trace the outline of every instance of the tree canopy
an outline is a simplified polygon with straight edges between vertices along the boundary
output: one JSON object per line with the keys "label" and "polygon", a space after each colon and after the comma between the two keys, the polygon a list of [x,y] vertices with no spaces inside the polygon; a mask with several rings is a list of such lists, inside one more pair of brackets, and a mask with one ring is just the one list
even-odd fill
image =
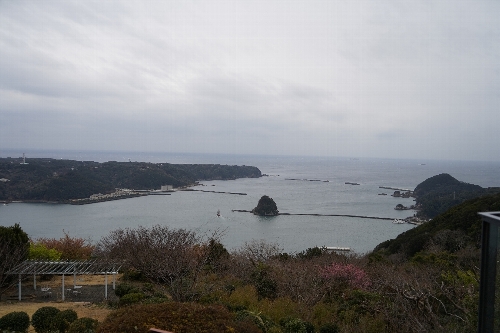
{"label": "tree canopy", "polygon": [[9,284],[13,280],[12,277],[6,274],[10,270],[27,258],[29,250],[29,237],[22,229],[18,223],[13,226],[8,227],[0,226],[0,295],[1,293],[1,288]]}

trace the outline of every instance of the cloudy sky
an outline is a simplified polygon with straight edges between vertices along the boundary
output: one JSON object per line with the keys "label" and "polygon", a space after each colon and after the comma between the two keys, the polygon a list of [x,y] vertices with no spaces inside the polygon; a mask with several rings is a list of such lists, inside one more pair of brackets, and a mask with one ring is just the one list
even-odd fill
{"label": "cloudy sky", "polygon": [[492,1],[307,0],[219,1],[86,1],[0,0],[0,149],[56,149],[226,153],[477,160],[500,160],[500,1]]}

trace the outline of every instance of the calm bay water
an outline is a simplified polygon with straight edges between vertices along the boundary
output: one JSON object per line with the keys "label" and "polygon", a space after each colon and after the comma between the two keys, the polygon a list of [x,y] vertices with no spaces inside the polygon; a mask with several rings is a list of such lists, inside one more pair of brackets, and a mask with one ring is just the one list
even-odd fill
{"label": "calm bay water", "polygon": [[[394,237],[414,226],[407,224],[394,224],[390,221],[344,217],[290,216],[258,217],[248,213],[232,212],[233,209],[253,209],[262,195],[269,195],[274,199],[281,213],[345,214],[397,218],[402,218],[413,215],[414,211],[397,211],[393,208],[400,203],[409,207],[413,200],[390,197],[393,191],[378,188],[384,186],[413,189],[424,180],[439,173],[448,173],[462,181],[483,186],[500,186],[500,163],[486,162],[419,161],[411,160],[287,157],[229,155],[134,153],[33,151],[26,154],[30,157],[48,157],[80,160],[109,161],[136,161],[180,163],[214,163],[236,165],[253,165],[269,176],[256,179],[241,179],[229,181],[203,181],[196,189],[248,193],[244,195],[192,192],[176,192],[169,196],[150,196],[79,206],[56,204],[37,204],[15,203],[0,206],[0,225],[8,226],[17,223],[33,238],[63,236],[63,232],[97,241],[114,229],[160,224],[176,228],[183,228],[209,234],[215,231],[223,232],[222,242],[230,249],[235,249],[252,240],[263,240],[280,245],[285,252],[298,252],[314,246],[335,246],[350,247],[358,253],[368,252],[381,242]],[[23,153],[0,151],[0,157],[17,157]],[[314,179],[323,181],[287,180],[291,178],[298,179]],[[348,185],[344,182],[355,182],[361,185]],[[216,217],[217,209],[221,211],[221,218]],[[378,193],[388,193],[384,197]]]}

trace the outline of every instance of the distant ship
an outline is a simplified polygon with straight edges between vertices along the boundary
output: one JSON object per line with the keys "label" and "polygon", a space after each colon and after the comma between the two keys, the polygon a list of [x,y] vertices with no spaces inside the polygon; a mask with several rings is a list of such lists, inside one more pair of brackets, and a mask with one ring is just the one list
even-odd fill
{"label": "distant ship", "polygon": [[220,217],[220,210],[218,210],[217,213],[217,217]]}

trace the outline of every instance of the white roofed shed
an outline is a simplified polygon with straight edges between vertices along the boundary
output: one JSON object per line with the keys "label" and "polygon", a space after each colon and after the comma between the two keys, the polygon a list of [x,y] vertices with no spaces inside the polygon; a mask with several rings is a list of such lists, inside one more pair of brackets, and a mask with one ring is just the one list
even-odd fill
{"label": "white roofed shed", "polygon": [[76,275],[82,275],[86,274],[91,275],[105,275],[105,299],[107,299],[107,275],[113,275],[113,290],[115,287],[115,281],[116,275],[121,267],[121,263],[111,262],[106,260],[92,259],[94,260],[74,261],[48,261],[26,260],[6,273],[19,276],[19,288],[18,299],[21,300],[21,281],[23,275],[33,275],[33,286],[36,291],[36,275],[62,275],[62,299],[64,302],[65,296],[65,275],[73,275],[73,287],[76,288]]}

